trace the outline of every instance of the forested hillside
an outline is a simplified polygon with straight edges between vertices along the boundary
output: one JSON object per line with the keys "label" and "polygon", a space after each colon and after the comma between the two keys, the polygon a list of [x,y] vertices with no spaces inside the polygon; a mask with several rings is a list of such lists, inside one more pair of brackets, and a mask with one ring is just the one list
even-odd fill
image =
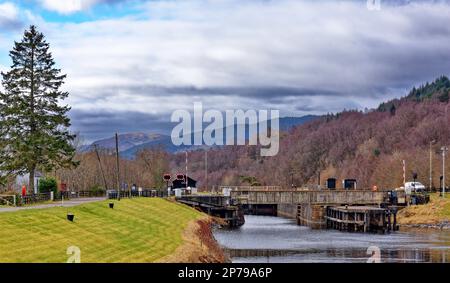
{"label": "forested hillside", "polygon": [[[357,111],[347,111],[332,115],[328,115],[306,124],[296,127],[281,135],[280,152],[276,157],[259,157],[259,149],[247,146],[226,147],[208,151],[208,186],[220,184],[234,185],[245,184],[281,185],[290,186],[292,178],[294,185],[317,184],[320,171],[322,185],[328,177],[345,178],[356,178],[361,186],[396,187],[402,184],[402,160],[406,160],[407,168],[407,179],[411,179],[412,172],[418,172],[419,181],[429,185],[429,174],[430,142],[432,154],[434,186],[438,186],[441,173],[441,157],[439,150],[441,146],[450,144],[450,118],[448,98],[450,84],[448,78],[442,77],[434,82],[413,90],[404,98],[382,104],[379,109],[365,113]],[[190,152],[189,163],[189,173],[203,185],[205,178],[205,152]],[[184,154],[174,155],[171,168],[184,171]],[[450,180],[450,171],[447,172],[447,184]]]}

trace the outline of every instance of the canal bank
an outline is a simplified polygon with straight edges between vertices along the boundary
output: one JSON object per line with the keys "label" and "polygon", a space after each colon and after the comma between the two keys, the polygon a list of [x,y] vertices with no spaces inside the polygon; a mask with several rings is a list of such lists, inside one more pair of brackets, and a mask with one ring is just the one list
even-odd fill
{"label": "canal bank", "polygon": [[381,262],[450,262],[450,231],[406,229],[382,235],[378,234],[352,233],[329,230],[317,230],[302,226],[298,226],[295,220],[280,217],[245,215],[246,222],[241,228],[230,230],[214,229],[214,236],[230,258],[232,262],[241,263],[279,263],[290,262],[297,263],[322,262],[326,263],[351,262],[367,262],[369,256],[367,252],[370,246],[380,248]]}
{"label": "canal bank", "polygon": [[215,223],[214,219],[208,216],[206,216],[201,219],[189,222],[183,233],[183,244],[178,247],[175,252],[160,260],[157,262],[168,263],[222,263],[230,261],[224,252],[224,251],[213,236],[212,228]]}

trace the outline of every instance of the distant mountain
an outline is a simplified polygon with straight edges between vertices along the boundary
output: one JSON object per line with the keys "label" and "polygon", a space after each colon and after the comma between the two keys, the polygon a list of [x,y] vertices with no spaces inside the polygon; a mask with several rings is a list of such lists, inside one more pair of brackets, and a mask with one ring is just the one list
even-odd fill
{"label": "distant mountain", "polygon": [[[134,147],[149,143],[160,141],[165,141],[168,137],[170,140],[170,137],[164,135],[152,133],[153,134],[148,134],[140,132],[121,134],[118,136],[119,144],[119,152],[126,151]],[[91,144],[83,147],[81,151],[88,151],[93,150],[94,145],[97,145],[98,148],[110,150],[115,149],[115,136],[108,138],[95,141]]]}
{"label": "distant mountain", "polygon": [[[161,147],[167,151],[173,153],[186,150],[195,150],[200,148],[203,146],[175,146],[172,142],[170,135],[156,134],[155,133],[149,134],[138,132],[133,133],[119,134],[119,150],[121,157],[129,159],[133,159],[140,150]],[[296,126],[298,126],[318,118],[320,116],[308,115],[301,117],[284,117],[279,119],[280,130],[286,131]],[[111,138],[102,139],[94,142],[81,148],[81,151],[84,152],[93,150],[95,144],[98,148],[110,150],[115,150],[115,137],[109,137]],[[226,139],[226,131],[224,131],[224,142]],[[248,138],[247,134],[245,138]]]}
{"label": "distant mountain", "polygon": [[314,120],[320,117],[321,116],[313,115],[305,115],[307,116],[297,117],[284,117],[279,119],[280,130],[285,131],[287,131],[296,126],[302,125],[306,123]]}
{"label": "distant mountain", "polygon": [[123,158],[130,159],[134,159],[137,153],[141,150],[155,148],[159,147],[169,152],[173,153],[186,150],[193,150],[199,147],[197,146],[188,146],[180,145],[182,146],[177,146],[172,143],[171,136],[167,135],[158,135],[158,138],[152,140],[132,147],[120,152],[120,154]]}

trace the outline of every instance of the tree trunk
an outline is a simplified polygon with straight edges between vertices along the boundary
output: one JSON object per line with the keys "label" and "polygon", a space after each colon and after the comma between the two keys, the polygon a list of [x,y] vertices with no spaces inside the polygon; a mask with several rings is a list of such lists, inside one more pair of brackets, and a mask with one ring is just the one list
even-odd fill
{"label": "tree trunk", "polygon": [[35,168],[31,168],[33,169],[30,169],[29,174],[29,190],[31,194],[34,194],[34,186],[35,172]]}
{"label": "tree trunk", "polygon": [[[31,51],[31,68],[30,72],[31,78],[30,77],[31,82],[30,89],[30,110],[31,114],[30,119],[30,136],[31,140],[35,140],[35,134],[36,130],[35,119],[34,114],[35,116],[34,103],[34,83],[35,85],[34,74],[35,70],[34,69],[35,45],[34,42],[32,42]],[[29,189],[30,193],[34,194],[35,165],[31,167],[29,171]],[[36,155],[36,150],[34,152]]]}

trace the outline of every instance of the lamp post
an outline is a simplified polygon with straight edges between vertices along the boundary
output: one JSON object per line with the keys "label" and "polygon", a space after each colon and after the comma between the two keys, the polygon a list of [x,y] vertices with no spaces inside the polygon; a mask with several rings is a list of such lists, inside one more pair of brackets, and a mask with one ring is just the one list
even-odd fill
{"label": "lamp post", "polygon": [[186,184],[185,188],[187,192],[188,186],[188,152],[186,149],[185,154],[185,186]]}
{"label": "lamp post", "polygon": [[208,149],[205,149],[205,184],[206,192],[208,192]]}
{"label": "lamp post", "polygon": [[448,147],[447,146],[443,146],[442,148],[441,146],[442,156],[442,189],[442,197],[445,198],[445,162],[446,152],[448,151]]}

